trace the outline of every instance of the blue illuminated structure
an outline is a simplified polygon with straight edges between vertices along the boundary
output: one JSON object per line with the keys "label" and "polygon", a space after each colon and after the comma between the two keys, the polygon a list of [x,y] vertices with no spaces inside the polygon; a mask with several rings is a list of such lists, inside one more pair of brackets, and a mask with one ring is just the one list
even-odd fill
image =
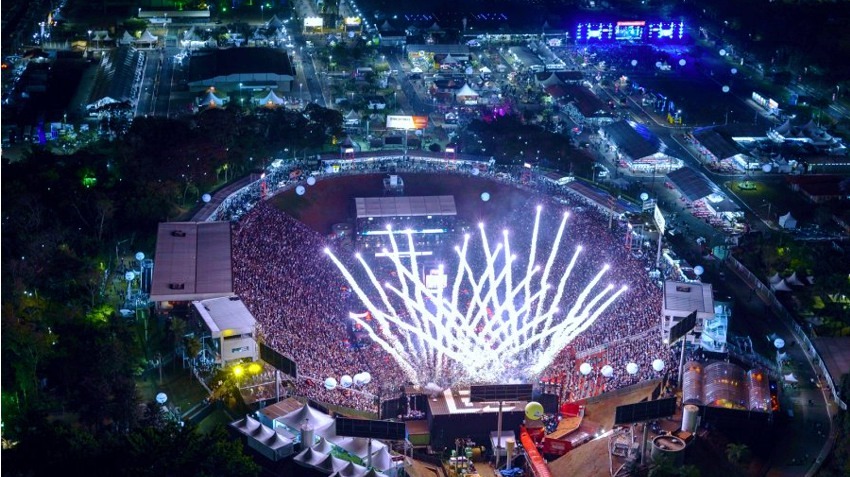
{"label": "blue illuminated structure", "polygon": [[577,25],[576,40],[578,42],[586,42],[595,41],[599,42],[613,40],[614,28],[613,23],[581,23]]}
{"label": "blue illuminated structure", "polygon": [[684,36],[684,26],[683,22],[657,22],[649,24],[648,33],[648,38],[650,41],[657,40],[681,40]]}
{"label": "blue illuminated structure", "polygon": [[682,41],[684,37],[684,25],[683,21],[675,22],[649,22],[642,20],[630,20],[628,21],[619,21],[615,23],[593,22],[583,22],[577,24],[575,32],[576,43],[606,42],[617,41],[640,42],[675,42]]}

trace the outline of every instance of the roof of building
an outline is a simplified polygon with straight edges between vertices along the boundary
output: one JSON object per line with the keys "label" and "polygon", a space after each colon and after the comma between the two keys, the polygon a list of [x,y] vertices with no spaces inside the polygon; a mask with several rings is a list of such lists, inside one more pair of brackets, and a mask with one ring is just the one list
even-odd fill
{"label": "roof of building", "polygon": [[795,184],[809,195],[814,197],[821,196],[831,197],[845,194],[850,195],[850,183],[848,183],[848,189],[842,191],[842,182],[847,181],[843,176],[819,174],[817,175],[808,175],[788,176],[787,179],[789,183]]}
{"label": "roof of building", "polygon": [[457,213],[454,196],[443,195],[441,196],[407,196],[387,197],[355,198],[356,218],[382,217],[438,216],[455,216]]}
{"label": "roof of building", "polygon": [[572,98],[573,102],[580,113],[585,117],[593,117],[603,115],[610,116],[610,111],[607,104],[600,99],[591,91],[586,86],[575,84],[568,84],[564,86],[567,95]]}
{"label": "roof of building", "polygon": [[188,79],[190,82],[208,80],[215,78],[243,75],[258,75],[262,74],[294,77],[296,73],[285,49],[275,48],[247,48],[236,48],[201,50],[194,53],[189,57]]}
{"label": "roof of building", "polygon": [[602,127],[601,129],[608,138],[624,153],[634,160],[636,160],[659,153],[664,149],[663,144],[658,137],[642,124],[631,124],[626,121],[617,121]]}
{"label": "roof of building", "polygon": [[696,282],[679,282],[667,280],[664,284],[664,309],[685,312],[714,313],[713,300],[712,285],[710,284]]}
{"label": "roof of building", "polygon": [[214,338],[242,334],[246,332],[252,332],[256,324],[256,320],[238,296],[229,296],[196,301],[192,303]]}
{"label": "roof of building", "polygon": [[670,180],[689,201],[696,201],[714,193],[720,192],[716,185],[701,173],[688,166],[670,172],[666,175]]}
{"label": "roof of building", "polygon": [[719,160],[728,159],[743,152],[739,145],[730,137],[715,128],[703,128],[694,131],[693,136],[697,141]]}
{"label": "roof of building", "polygon": [[833,380],[837,385],[840,378],[844,375],[850,372],[850,337],[819,337],[812,340],[815,347],[827,368]]}
{"label": "roof of building", "polygon": [[151,301],[191,301],[233,295],[233,283],[231,263],[231,231],[229,222],[167,222],[159,224],[151,289]]}
{"label": "roof of building", "polygon": [[131,46],[121,46],[116,49],[104,54],[95,78],[93,88],[87,104],[91,107],[97,108],[109,103],[131,102],[133,97],[131,93],[137,69],[143,61],[139,51]]}

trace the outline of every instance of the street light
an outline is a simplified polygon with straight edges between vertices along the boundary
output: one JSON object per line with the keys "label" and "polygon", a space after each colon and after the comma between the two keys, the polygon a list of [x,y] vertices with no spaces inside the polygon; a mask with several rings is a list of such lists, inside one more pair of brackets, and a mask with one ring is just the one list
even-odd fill
{"label": "street light", "polygon": [[265,22],[264,21],[264,11],[265,5],[260,5],[261,9],[261,23]]}
{"label": "street light", "polygon": [[88,42],[86,46],[86,49],[87,51],[91,42],[92,29],[87,31],[88,35]]}

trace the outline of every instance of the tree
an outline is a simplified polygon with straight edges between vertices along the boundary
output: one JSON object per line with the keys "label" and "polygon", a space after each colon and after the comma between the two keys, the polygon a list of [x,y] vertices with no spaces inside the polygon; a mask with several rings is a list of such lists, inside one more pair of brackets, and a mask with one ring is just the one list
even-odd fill
{"label": "tree", "polygon": [[730,443],[726,445],[725,453],[727,458],[731,463],[736,464],[740,463],[745,460],[746,460],[749,454],[749,449],[747,445],[742,443]]}

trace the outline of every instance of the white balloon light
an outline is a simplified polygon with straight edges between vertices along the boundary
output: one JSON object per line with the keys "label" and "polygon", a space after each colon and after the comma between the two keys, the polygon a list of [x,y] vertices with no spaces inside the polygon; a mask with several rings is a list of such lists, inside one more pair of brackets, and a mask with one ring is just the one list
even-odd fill
{"label": "white balloon light", "polygon": [[315,185],[316,181],[316,178],[313,176],[309,176],[306,181],[309,186],[311,186]]}
{"label": "white balloon light", "polygon": [[371,376],[369,372],[362,372],[361,375],[362,375],[363,383],[364,385],[369,383],[370,381],[371,383]]}
{"label": "white balloon light", "polygon": [[657,68],[661,68],[662,64],[662,62],[661,61],[657,61],[655,64],[655,65]]}
{"label": "white balloon light", "polygon": [[358,373],[353,376],[353,383],[358,386],[362,386],[364,383],[364,379],[362,373]]}
{"label": "white balloon light", "polygon": [[481,200],[485,202],[489,201],[490,199],[490,194],[487,192],[483,192],[481,195]]}
{"label": "white balloon light", "polygon": [[680,59],[679,61],[679,65],[684,67],[686,64],[687,63],[685,59]]}
{"label": "white balloon light", "polygon": [[702,266],[698,265],[694,267],[694,272],[697,276],[701,276],[704,272],[704,268]]}
{"label": "white balloon light", "polygon": [[614,371],[613,367],[609,365],[602,366],[601,373],[604,377],[609,378],[613,376],[614,372]]}
{"label": "white balloon light", "polygon": [[726,85],[725,84],[722,88],[722,90],[724,93],[728,93],[730,91],[730,87]]}
{"label": "white balloon light", "polygon": [[334,390],[337,386],[337,381],[334,377],[329,377],[325,379],[324,384],[325,388],[328,390]]}
{"label": "white balloon light", "polygon": [[480,171],[478,168],[473,168],[471,172],[472,175],[475,176],[479,175]]}
{"label": "white balloon light", "polygon": [[304,186],[300,185],[296,187],[296,194],[300,196],[305,194],[306,190],[306,189]]}
{"label": "white balloon light", "polygon": [[644,192],[640,194],[640,198],[642,201],[646,201],[649,199],[649,195],[645,192]]}
{"label": "white balloon light", "polygon": [[586,376],[587,375],[592,371],[592,367],[589,363],[585,362],[580,365],[579,370],[581,374]]}
{"label": "white balloon light", "polygon": [[772,168],[772,165],[770,164],[764,164],[762,167],[763,172],[767,173],[771,172]]}
{"label": "white balloon light", "polygon": [[719,50],[720,57],[721,56],[726,56],[727,53],[725,49],[723,49]]}
{"label": "white balloon light", "polygon": [[633,375],[637,374],[639,370],[639,366],[635,363],[631,362],[626,365],[626,370],[628,374]]}
{"label": "white balloon light", "polygon": [[655,359],[652,363],[652,367],[656,372],[660,372],[665,368],[665,364],[663,360],[659,359]]}
{"label": "white balloon light", "polygon": [[633,67],[637,65],[637,60],[633,59],[632,61],[631,59],[631,64]]}
{"label": "white balloon light", "polygon": [[344,388],[349,388],[352,384],[353,380],[351,376],[349,375],[342,375],[340,379],[340,385]]}
{"label": "white balloon light", "polygon": [[777,349],[781,349],[784,348],[785,344],[785,343],[784,339],[780,338],[776,338],[774,341],[774,345]]}
{"label": "white balloon light", "polygon": [[205,203],[207,203],[211,201],[211,195],[207,193],[206,193],[202,195],[202,201]]}
{"label": "white balloon light", "polygon": [[737,68],[732,68],[731,71],[732,74],[734,75],[738,73],[738,72]]}

